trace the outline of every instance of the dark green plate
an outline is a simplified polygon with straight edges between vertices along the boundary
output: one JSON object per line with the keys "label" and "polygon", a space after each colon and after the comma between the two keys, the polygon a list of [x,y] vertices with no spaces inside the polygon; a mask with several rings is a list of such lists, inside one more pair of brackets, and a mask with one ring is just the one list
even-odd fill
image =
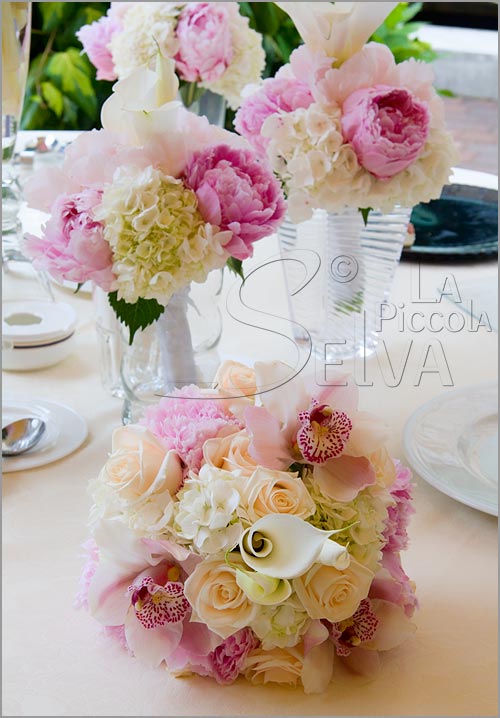
{"label": "dark green plate", "polygon": [[498,254],[498,191],[475,186],[452,184],[444,188],[440,199],[419,205],[412,211],[411,220],[414,226],[416,238],[412,247],[404,248],[402,256],[408,258],[429,259],[490,258]]}

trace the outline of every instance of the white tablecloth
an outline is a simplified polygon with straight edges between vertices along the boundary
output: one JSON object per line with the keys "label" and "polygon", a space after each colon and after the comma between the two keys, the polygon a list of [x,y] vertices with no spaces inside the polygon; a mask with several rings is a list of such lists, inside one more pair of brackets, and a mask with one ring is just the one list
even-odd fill
{"label": "white tablecloth", "polygon": [[[86,490],[88,480],[98,472],[109,450],[111,430],[120,423],[121,402],[107,395],[100,385],[91,300],[55,287],[56,298],[73,304],[79,315],[76,352],[57,366],[28,373],[3,372],[4,391],[49,399],[70,405],[87,419],[90,433],[84,445],[72,455],[45,467],[3,475],[3,581],[4,715],[45,716],[285,715],[495,715],[497,710],[497,519],[455,502],[416,477],[415,504],[417,511],[411,526],[411,547],[403,559],[407,573],[416,581],[421,607],[415,618],[418,631],[406,644],[384,656],[379,678],[371,682],[339,670],[336,681],[323,696],[304,696],[303,692],[273,687],[255,688],[242,680],[224,689],[203,678],[175,679],[161,669],[149,670],[100,634],[98,623],[72,607],[81,565],[80,546],[85,539],[90,500]],[[382,368],[388,372],[388,361],[383,346],[366,362],[366,375],[374,384],[360,388],[362,408],[379,413],[393,428],[391,447],[395,455],[402,457],[401,432],[406,419],[420,404],[448,389],[438,374],[424,374],[419,386],[413,386],[422,352],[430,339],[440,338],[455,387],[496,379],[497,333],[483,330],[441,333],[400,331],[394,322],[382,336],[395,367],[413,342],[401,384],[391,389],[383,380]],[[221,355],[252,359],[279,358],[290,360],[288,345],[256,329],[248,329],[225,314]],[[452,273],[458,286],[474,279],[489,285],[495,278],[495,262],[466,265],[422,265],[422,293],[436,298],[436,289]],[[254,306],[286,317],[286,295],[279,265],[270,265],[249,295]],[[4,277],[4,298],[41,297],[41,290],[26,266],[16,265]],[[436,305],[412,306],[411,283],[416,281],[415,265],[400,264],[391,300],[428,314]],[[278,253],[275,238],[260,243],[253,267]],[[236,280],[226,277],[224,297]],[[446,313],[454,309],[443,300],[440,310]]]}

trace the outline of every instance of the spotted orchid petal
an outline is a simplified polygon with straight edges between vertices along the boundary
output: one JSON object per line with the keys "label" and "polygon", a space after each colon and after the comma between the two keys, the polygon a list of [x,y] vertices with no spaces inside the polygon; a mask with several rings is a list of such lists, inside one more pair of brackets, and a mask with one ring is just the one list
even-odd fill
{"label": "spotted orchid petal", "polygon": [[302,425],[297,434],[297,445],[302,455],[306,461],[316,464],[322,464],[331,459],[339,457],[342,453],[353,427],[351,420],[344,412],[334,410],[328,405],[320,405],[313,399],[309,411],[303,411],[299,413],[299,419]]}
{"label": "spotted orchid petal", "polygon": [[245,593],[250,600],[260,605],[274,605],[279,604],[288,599],[292,592],[292,588],[288,580],[273,578],[257,572],[251,572],[240,569],[236,569],[236,583]]}
{"label": "spotted orchid petal", "polygon": [[349,564],[349,557],[347,549],[329,538],[340,531],[325,531],[318,529],[296,516],[284,514],[268,514],[260,519],[244,532],[239,543],[241,556],[246,565],[255,571],[277,579],[291,579],[302,575],[315,563],[319,562],[334,566],[341,570]]}

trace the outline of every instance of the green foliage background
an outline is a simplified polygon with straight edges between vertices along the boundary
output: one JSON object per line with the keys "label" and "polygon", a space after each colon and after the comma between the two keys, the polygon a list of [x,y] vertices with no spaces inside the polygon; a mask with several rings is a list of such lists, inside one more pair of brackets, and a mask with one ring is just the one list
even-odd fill
{"label": "green foliage background", "polygon": [[[81,26],[93,22],[106,13],[110,3],[52,2],[33,2],[33,11],[30,68],[27,85],[22,122],[23,129],[84,130],[100,127],[100,108],[111,92],[112,82],[95,80],[96,71],[82,51],[82,46],[74,34]],[[302,42],[290,18],[272,2],[240,2],[241,12],[249,17],[251,26],[262,34],[266,57],[266,76],[271,76],[288,60],[291,52]],[[420,24],[412,21],[422,7],[422,3],[400,3],[371,39],[389,45],[398,63],[412,57],[430,62],[436,56],[428,44],[408,36],[419,30]],[[228,113],[227,126],[232,128],[232,113]]]}

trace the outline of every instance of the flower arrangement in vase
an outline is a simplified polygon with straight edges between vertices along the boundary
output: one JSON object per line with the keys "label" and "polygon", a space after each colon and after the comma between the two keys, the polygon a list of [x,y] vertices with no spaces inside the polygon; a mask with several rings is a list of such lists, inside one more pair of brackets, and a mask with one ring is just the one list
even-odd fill
{"label": "flower arrangement in vase", "polygon": [[240,14],[237,2],[112,2],[110,9],[105,17],[80,29],[78,36],[90,60],[97,67],[97,78],[107,80],[124,79],[141,66],[153,66],[158,49],[165,57],[173,58],[180,83],[181,97],[187,108],[195,109],[205,91],[222,97],[235,110],[240,104],[242,91],[246,84],[260,82],[265,60],[261,36],[249,27],[248,19]]}
{"label": "flower arrangement in vase", "polygon": [[411,619],[417,605],[414,586],[402,568],[400,552],[408,546],[407,524],[411,513],[411,473],[391,457],[386,449],[387,434],[379,419],[358,410],[356,389],[340,377],[335,385],[319,387],[278,362],[258,363],[253,369],[234,362],[225,362],[216,374],[213,391],[187,386],[147,410],[140,424],[116,429],[111,454],[90,488],[94,501],[90,519],[91,534],[77,605],[86,609],[133,654],[152,668],[164,664],[176,676],[195,674],[211,677],[224,686],[243,676],[255,684],[276,683],[303,687],[307,693],[326,691],[339,662],[357,672],[374,676],[381,652],[392,649],[413,634],[415,627]]}
{"label": "flower arrangement in vase", "polygon": [[114,93],[102,107],[102,130],[82,133],[67,150],[62,168],[44,168],[33,176],[25,190],[29,205],[51,214],[41,236],[26,235],[24,248],[36,265],[56,278],[81,283],[90,280],[106,292],[117,316],[128,328],[131,343],[135,333],[160,319],[168,324],[170,333],[164,356],[167,383],[178,383],[179,366],[185,366],[187,376],[196,379],[191,341],[186,321],[187,295],[191,282],[203,282],[211,271],[227,264],[238,271],[243,260],[252,255],[254,242],[274,232],[284,215],[285,203],[278,183],[245,140],[186,110],[176,98],[179,83],[174,72],[174,61],[157,54],[157,71],[142,67],[114,85]]}
{"label": "flower arrangement in vase", "polygon": [[[309,287],[317,298],[331,297],[321,308],[310,293],[299,294],[295,303],[295,318],[315,334],[316,350],[324,355],[326,342],[351,355],[365,352],[376,343],[375,321],[380,304],[387,299],[392,278],[402,250],[412,206],[438,197],[448,180],[457,154],[450,135],[445,128],[443,103],[433,87],[433,70],[428,64],[412,59],[397,64],[387,46],[367,40],[397,3],[296,3],[276,3],[291,16],[305,41],[273,78],[266,79],[256,91],[244,100],[236,116],[235,127],[269,163],[281,183],[288,200],[288,220],[280,233],[284,254],[305,246],[318,252],[323,261],[323,287]],[[335,275],[334,258],[348,255],[356,271],[343,276]],[[354,325],[352,317],[360,316],[360,341],[368,334],[371,346],[364,346],[353,337]],[[286,269],[295,270],[289,261]]]}

